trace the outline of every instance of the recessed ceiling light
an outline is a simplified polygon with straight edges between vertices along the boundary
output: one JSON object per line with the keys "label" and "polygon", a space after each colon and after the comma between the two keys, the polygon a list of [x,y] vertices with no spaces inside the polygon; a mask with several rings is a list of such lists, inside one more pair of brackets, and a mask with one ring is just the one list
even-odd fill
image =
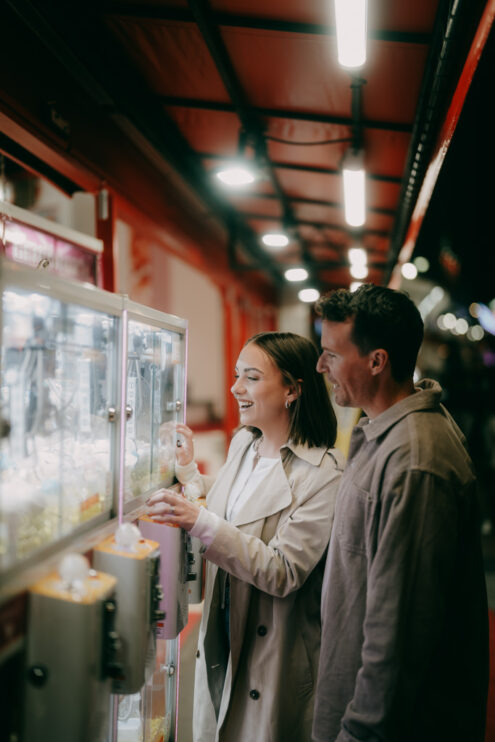
{"label": "recessed ceiling light", "polygon": [[367,263],[367,253],[365,249],[358,247],[348,249],[348,254],[349,260],[351,264],[360,264],[362,265]]}
{"label": "recessed ceiling light", "polygon": [[253,170],[243,165],[237,165],[235,166],[230,166],[216,172],[216,176],[221,183],[230,187],[240,187],[254,182],[256,178]]}
{"label": "recessed ceiling light", "polygon": [[302,281],[308,278],[308,271],[303,268],[293,268],[285,271],[284,275],[287,281],[294,282]]}
{"label": "recessed ceiling light", "polygon": [[298,292],[298,297],[302,302],[311,303],[317,301],[320,296],[320,292],[316,289],[312,288],[306,288]]}
{"label": "recessed ceiling light", "polygon": [[261,239],[263,243],[267,246],[272,247],[286,247],[289,243],[289,239],[286,234],[273,232],[262,235]]}
{"label": "recessed ceiling light", "polygon": [[366,265],[362,264],[354,264],[350,266],[350,272],[352,277],[358,279],[363,279],[367,277],[368,273],[368,269]]}

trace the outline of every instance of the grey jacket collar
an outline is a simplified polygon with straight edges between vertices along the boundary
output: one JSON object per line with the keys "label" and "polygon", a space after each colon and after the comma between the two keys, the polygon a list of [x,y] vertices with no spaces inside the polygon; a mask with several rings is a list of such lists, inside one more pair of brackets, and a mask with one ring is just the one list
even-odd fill
{"label": "grey jacket collar", "polygon": [[431,410],[440,408],[440,402],[442,394],[442,390],[440,386],[435,380],[424,379],[415,386],[415,393],[396,403],[372,420],[367,417],[362,418],[358,423],[357,427],[361,428],[367,440],[371,441],[379,437],[385,433],[400,420],[411,413],[422,410]]}

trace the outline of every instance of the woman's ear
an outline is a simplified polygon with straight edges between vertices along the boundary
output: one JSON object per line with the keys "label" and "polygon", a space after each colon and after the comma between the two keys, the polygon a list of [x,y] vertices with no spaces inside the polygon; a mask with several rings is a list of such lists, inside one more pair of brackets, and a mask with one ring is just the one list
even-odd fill
{"label": "woman's ear", "polygon": [[303,380],[298,378],[296,384],[289,385],[287,397],[287,401],[291,404],[302,394],[302,390]]}

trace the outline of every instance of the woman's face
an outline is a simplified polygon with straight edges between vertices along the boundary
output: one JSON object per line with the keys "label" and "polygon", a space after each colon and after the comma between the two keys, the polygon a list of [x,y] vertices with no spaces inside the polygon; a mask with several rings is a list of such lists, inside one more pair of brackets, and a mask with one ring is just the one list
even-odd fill
{"label": "woman's face", "polygon": [[295,398],[289,387],[284,383],[282,374],[270,357],[266,354],[254,343],[250,343],[241,350],[235,370],[235,381],[231,390],[239,405],[240,420],[241,424],[256,427],[264,432],[279,426],[284,428],[288,426],[289,414],[285,405],[286,401],[290,402]]}

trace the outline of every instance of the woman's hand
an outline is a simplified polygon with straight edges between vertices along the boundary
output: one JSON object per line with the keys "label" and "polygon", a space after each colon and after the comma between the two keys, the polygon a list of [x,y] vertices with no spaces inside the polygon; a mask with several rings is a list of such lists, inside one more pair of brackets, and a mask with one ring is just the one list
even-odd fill
{"label": "woman's hand", "polygon": [[200,511],[200,507],[183,496],[169,489],[160,489],[147,501],[148,507],[147,515],[157,522],[167,523],[179,526],[185,530],[190,531],[196,521]]}
{"label": "woman's hand", "polygon": [[182,466],[188,466],[194,459],[194,455],[193,432],[188,426],[182,423],[174,423],[168,422],[161,425],[160,430],[160,437],[172,436],[176,437],[176,458],[178,463]]}

